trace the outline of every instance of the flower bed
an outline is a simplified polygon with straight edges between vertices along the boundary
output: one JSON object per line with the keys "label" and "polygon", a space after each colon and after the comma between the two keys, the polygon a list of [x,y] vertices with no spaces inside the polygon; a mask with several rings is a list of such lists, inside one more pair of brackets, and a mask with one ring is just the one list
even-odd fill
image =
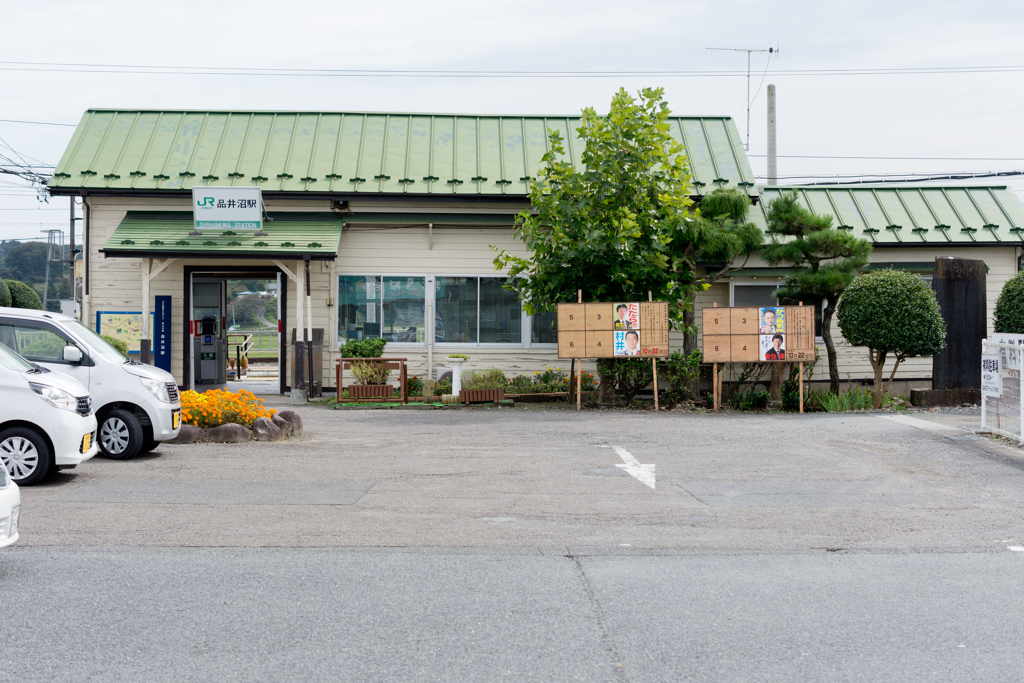
{"label": "flower bed", "polygon": [[250,427],[260,417],[272,418],[277,411],[263,407],[263,401],[247,390],[232,391],[224,390],[212,390],[207,392],[183,391],[180,396],[182,422],[206,429],[229,423],[235,423]]}

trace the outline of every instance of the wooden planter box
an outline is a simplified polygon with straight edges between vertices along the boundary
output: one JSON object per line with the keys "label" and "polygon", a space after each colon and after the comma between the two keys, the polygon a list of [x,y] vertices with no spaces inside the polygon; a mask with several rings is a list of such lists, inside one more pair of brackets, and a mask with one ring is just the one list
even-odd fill
{"label": "wooden planter box", "polygon": [[460,391],[459,400],[466,404],[478,402],[492,402],[497,403],[504,399],[504,389],[476,390],[468,390],[464,389]]}
{"label": "wooden planter box", "polygon": [[352,384],[347,387],[349,395],[349,399],[380,398],[389,399],[394,397],[394,387],[391,385],[366,385]]}

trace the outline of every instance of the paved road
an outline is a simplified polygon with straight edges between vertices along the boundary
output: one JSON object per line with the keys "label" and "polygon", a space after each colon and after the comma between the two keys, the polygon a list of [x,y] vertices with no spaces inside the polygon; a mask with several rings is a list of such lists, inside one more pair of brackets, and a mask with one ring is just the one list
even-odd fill
{"label": "paved road", "polygon": [[[0,680],[510,680],[1019,680],[1021,671],[1024,463],[1019,450],[977,437],[938,417],[885,419],[878,416],[743,416],[509,410],[439,411],[332,411],[304,407],[308,436],[288,444],[164,446],[152,456],[129,462],[94,460],[42,487],[23,490],[23,542],[0,555],[0,642],[18,643],[0,654]],[[655,467],[655,489],[628,475],[616,447]]]}

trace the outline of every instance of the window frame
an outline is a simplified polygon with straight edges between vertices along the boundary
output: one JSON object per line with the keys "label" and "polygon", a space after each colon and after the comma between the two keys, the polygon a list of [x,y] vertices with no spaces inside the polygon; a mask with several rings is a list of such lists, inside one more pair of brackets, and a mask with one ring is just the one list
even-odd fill
{"label": "window frame", "polygon": [[[383,310],[384,278],[424,278],[425,293],[429,292],[430,282],[430,276],[420,273],[338,273],[335,285],[335,296],[337,303],[334,318],[337,341],[336,345],[339,349],[348,341],[348,337],[342,337],[340,333],[340,317],[341,313],[340,288],[340,281],[342,277],[363,278],[371,277],[380,278],[380,293],[377,299],[377,308],[378,320],[383,321]],[[427,297],[425,294],[423,302],[424,342],[397,342],[391,341],[386,343],[391,347],[425,349],[433,332],[433,325],[428,325],[427,304]]]}
{"label": "window frame", "polygon": [[[382,307],[384,278],[424,278],[425,289],[424,306],[424,325],[426,333],[424,342],[388,342],[388,347],[398,349],[424,349],[430,346],[451,350],[468,349],[557,349],[557,343],[547,343],[533,342],[533,328],[534,316],[528,314],[520,303],[520,339],[519,343],[473,342],[436,342],[434,322],[437,302],[436,291],[437,277],[456,277],[476,280],[477,335],[479,339],[480,318],[480,296],[481,278],[498,279],[507,279],[507,275],[499,273],[461,273],[441,272],[428,274],[418,273],[345,272],[337,274],[337,279],[334,285],[337,302],[334,323],[337,336],[336,348],[341,348],[348,339],[341,336],[339,328],[341,311],[339,292],[341,277],[363,278],[370,277],[381,278],[381,295],[376,304]],[[378,307],[378,313],[382,316],[384,311]]]}
{"label": "window frame", "polygon": [[[772,278],[769,276],[765,277],[749,276],[747,277],[731,278],[729,282],[729,298],[730,306],[735,306],[735,289],[737,285],[741,287],[746,286],[768,286],[775,285],[776,290],[784,285],[784,277],[778,277]],[[823,337],[819,334],[815,334],[815,342],[823,342]],[[826,304],[822,300],[821,304],[819,314],[823,313]],[[776,299],[776,306],[778,304]]]}

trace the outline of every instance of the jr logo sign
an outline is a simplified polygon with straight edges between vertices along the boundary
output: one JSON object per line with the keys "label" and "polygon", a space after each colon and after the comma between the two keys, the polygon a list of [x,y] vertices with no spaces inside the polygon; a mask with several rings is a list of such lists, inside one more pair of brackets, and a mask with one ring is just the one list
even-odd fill
{"label": "jr logo sign", "polygon": [[215,204],[215,198],[207,196],[202,198],[202,201],[197,202],[197,207],[208,207],[212,208]]}

